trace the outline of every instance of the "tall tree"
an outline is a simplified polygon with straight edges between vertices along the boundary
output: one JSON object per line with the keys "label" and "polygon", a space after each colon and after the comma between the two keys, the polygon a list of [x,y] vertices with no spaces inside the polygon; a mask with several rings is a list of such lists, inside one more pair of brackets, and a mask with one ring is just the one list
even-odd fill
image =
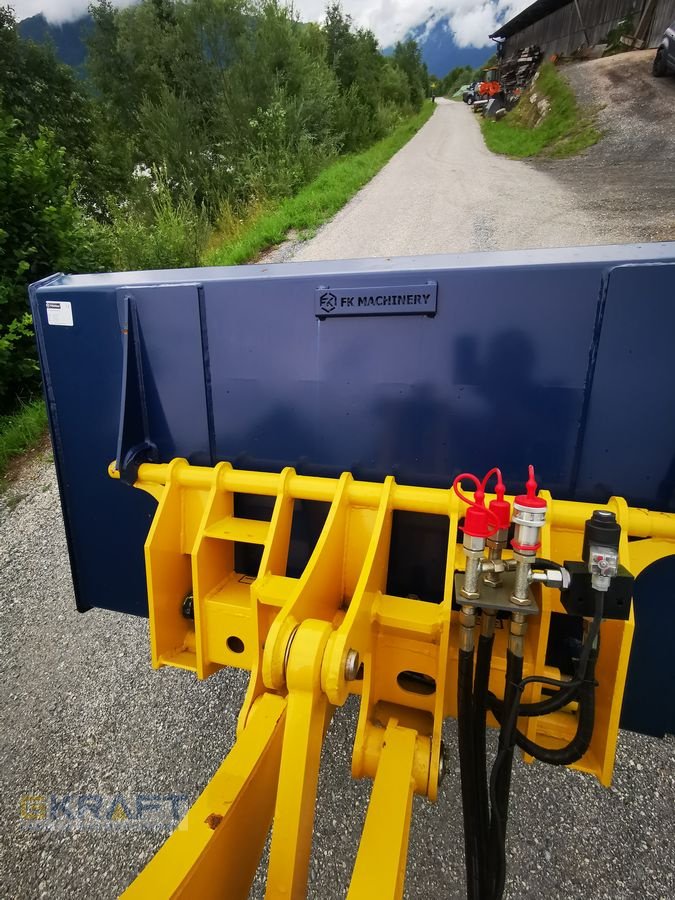
{"label": "tall tree", "polygon": [[52,47],[24,40],[19,36],[14,15],[10,7],[0,7],[0,111],[18,121],[22,133],[32,140],[37,139],[42,129],[46,128],[53,132],[56,145],[65,148],[64,167],[70,177],[77,177],[83,193],[92,201],[99,196],[98,186],[92,175],[96,156],[93,148],[96,116],[95,104],[71,68],[58,61]]}

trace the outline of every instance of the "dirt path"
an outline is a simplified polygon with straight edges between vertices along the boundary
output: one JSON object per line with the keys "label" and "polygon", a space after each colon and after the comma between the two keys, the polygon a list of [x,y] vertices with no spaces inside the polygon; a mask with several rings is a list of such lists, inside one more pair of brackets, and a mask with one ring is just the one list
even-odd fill
{"label": "dirt path", "polygon": [[539,161],[535,165],[538,173],[552,178],[572,194],[581,217],[596,217],[602,221],[602,228],[613,242],[675,240],[675,77],[655,79],[651,73],[654,50],[647,50],[567,66],[564,72],[580,101],[588,107],[600,109],[598,117],[603,139],[582,156],[566,160]]}

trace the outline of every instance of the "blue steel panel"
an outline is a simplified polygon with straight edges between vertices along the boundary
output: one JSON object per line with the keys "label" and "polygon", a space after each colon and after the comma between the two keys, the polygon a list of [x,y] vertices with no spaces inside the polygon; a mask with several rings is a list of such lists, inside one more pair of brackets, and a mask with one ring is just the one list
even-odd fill
{"label": "blue steel panel", "polygon": [[672,601],[672,588],[675,578],[675,555],[656,561],[636,579],[634,594],[636,625],[621,716],[621,727],[661,737],[667,732],[675,735],[675,667],[669,645],[669,638],[675,631],[675,605]]}
{"label": "blue steel panel", "polygon": [[44,299],[39,291],[33,299],[32,307],[39,343],[51,432],[78,609],[84,610],[94,606],[147,616],[143,548],[156,504],[141,492],[128,489],[123,490],[106,475],[106,461],[114,458],[121,383],[122,344],[114,291],[92,289],[75,293],[58,289],[49,293],[49,299],[72,302],[74,327],[51,326],[47,324]]}
{"label": "blue steel panel", "polygon": [[[647,247],[574,249],[391,260],[375,260],[87,276],[61,276],[35,287],[33,301],[78,604],[138,613],[146,611],[142,548],[155,504],[149,497],[108,480],[105,467],[115,454],[122,381],[122,344],[117,307],[127,293],[134,298],[139,317],[144,379],[151,435],[165,461],[179,454],[197,462],[225,459],[266,468],[294,464],[300,471],[335,472],[350,469],[362,477],[381,477],[393,470],[401,482],[445,485],[460,468],[482,470],[501,463],[514,490],[528,461],[537,462],[542,483],[559,495],[602,500],[611,492],[657,507],[666,496],[660,488],[673,447],[672,424],[636,400],[626,411],[644,470],[655,475],[653,483],[631,481],[634,465],[623,450],[610,466],[600,437],[605,423],[618,428],[601,399],[604,364],[630,338],[641,360],[652,367],[643,387],[656,374],[654,355],[668,360],[666,335],[673,333],[665,274],[653,262],[674,260],[673,244]],[[437,317],[383,317],[318,321],[313,313],[314,291],[318,285],[357,287],[419,283],[421,278],[439,281]],[[72,302],[74,327],[47,325],[43,306],[47,299]],[[614,324],[614,292],[626,276],[625,294],[650,298]],[[641,376],[624,363],[616,367],[616,397],[631,397],[631,383]],[[610,269],[631,262],[648,263],[612,274],[602,330],[595,334]],[[600,335],[592,397],[587,393],[588,359]],[[640,338],[634,322],[659,333],[657,349]],[[666,405],[675,397],[672,375],[659,374]],[[631,446],[625,434],[614,433],[613,446]]]}
{"label": "blue steel panel", "polygon": [[189,283],[127,289],[117,291],[118,307],[125,296],[136,306],[140,335],[142,367],[150,435],[158,450],[160,459],[164,460],[185,455],[193,465],[212,465],[204,368],[205,364],[200,308],[200,286]]}
{"label": "blue steel panel", "polygon": [[[296,465],[306,472],[337,472],[348,469],[360,477],[381,478],[392,471],[403,482],[444,485],[462,468],[486,469],[498,460],[508,479],[522,479],[524,458],[537,460],[542,481],[560,495],[568,495],[601,276],[596,264],[568,268],[563,279],[542,268],[429,269],[428,278],[439,281],[438,315],[315,320],[314,311],[315,275],[277,281],[273,290],[257,279],[237,284],[208,282],[204,286],[206,321],[209,336],[216,456],[254,467]],[[329,287],[376,287],[383,274],[348,273],[321,281]],[[387,284],[414,283],[416,272],[402,270],[386,277]]]}
{"label": "blue steel panel", "polygon": [[598,341],[577,484],[575,493],[581,498],[600,499],[611,493],[619,493],[629,499],[631,503],[665,511],[675,510],[675,366],[672,361],[675,342],[675,264],[646,266],[625,266],[614,268],[610,274]]}

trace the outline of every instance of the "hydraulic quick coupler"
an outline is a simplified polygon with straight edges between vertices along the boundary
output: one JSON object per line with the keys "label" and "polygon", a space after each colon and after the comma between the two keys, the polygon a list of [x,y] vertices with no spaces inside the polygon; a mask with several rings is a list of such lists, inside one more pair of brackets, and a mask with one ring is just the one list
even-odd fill
{"label": "hydraulic quick coupler", "polygon": [[534,467],[529,465],[529,476],[526,486],[526,493],[515,497],[513,505],[513,521],[516,527],[512,545],[516,562],[515,579],[511,599],[515,604],[526,605],[530,603],[528,590],[532,564],[541,545],[540,534],[546,520],[547,505],[545,500],[536,495],[537,485],[534,475]]}

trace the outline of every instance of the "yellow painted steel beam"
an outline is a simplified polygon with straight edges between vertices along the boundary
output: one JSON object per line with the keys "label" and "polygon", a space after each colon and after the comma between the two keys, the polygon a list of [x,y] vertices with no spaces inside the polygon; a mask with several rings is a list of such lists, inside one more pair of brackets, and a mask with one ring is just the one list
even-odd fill
{"label": "yellow painted steel beam", "polygon": [[358,853],[348,893],[348,900],[399,900],[403,895],[415,779],[414,770],[417,734],[414,730],[402,727],[393,718],[385,729],[383,744]]}
{"label": "yellow painted steel beam", "polygon": [[246,728],[242,731],[233,748],[177,829],[123,895],[124,900],[165,900],[169,898],[192,900],[245,900],[258,865],[272,819],[280,761],[286,706],[286,699],[265,693],[253,707]]}
{"label": "yellow painted steel beam", "polygon": [[321,688],[321,666],[324,652],[331,630],[327,623],[309,619],[300,625],[291,646],[288,658],[288,708],[274,818],[266,896],[270,900],[301,900],[305,895],[313,831],[314,815],[321,751],[325,732],[333,710]]}
{"label": "yellow painted steel beam", "polygon": [[[446,515],[459,503],[451,489],[424,488],[397,484],[392,496],[392,509],[438,515]],[[675,540],[675,514],[657,512],[635,507],[628,507],[627,534],[633,537],[652,537],[667,540]],[[232,469],[222,483],[227,491],[268,496],[276,496],[281,475]],[[548,514],[554,527],[581,530],[593,511],[600,508],[611,508],[611,499],[606,505],[553,499],[550,504]],[[288,494],[295,499],[331,502],[339,483],[339,479],[294,475],[288,483]],[[136,486],[151,491],[167,482],[170,464],[146,463],[140,466]],[[382,484],[354,481],[349,490],[349,500],[355,505],[378,507]],[[187,487],[208,489],[214,478],[214,469],[208,467],[190,466],[178,474],[177,481]],[[112,463],[109,469],[110,477],[119,477]],[[466,490],[466,496],[471,498],[473,493]],[[513,497],[507,494],[506,500],[512,501]],[[486,495],[486,499],[492,499],[492,495]]]}

